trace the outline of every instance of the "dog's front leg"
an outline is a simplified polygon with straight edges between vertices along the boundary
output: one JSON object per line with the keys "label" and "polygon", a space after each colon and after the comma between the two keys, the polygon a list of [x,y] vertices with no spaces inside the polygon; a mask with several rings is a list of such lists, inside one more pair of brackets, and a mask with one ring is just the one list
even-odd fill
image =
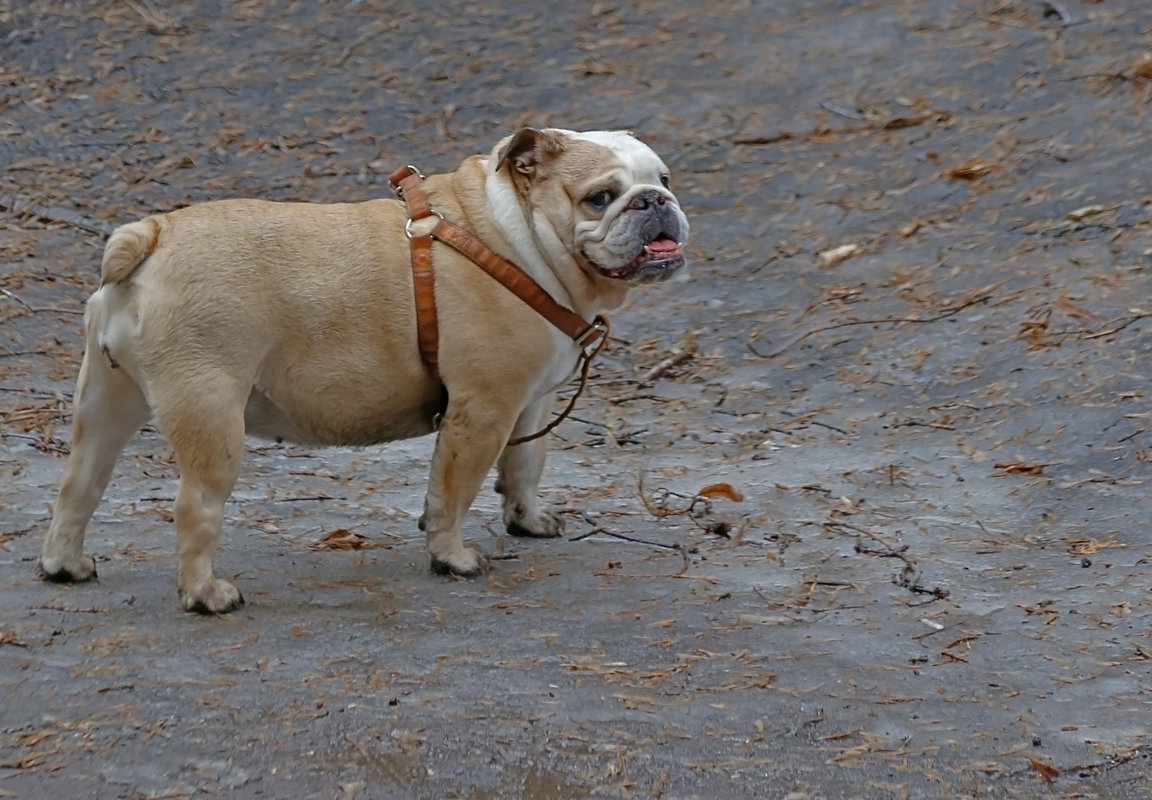
{"label": "dog's front leg", "polygon": [[[561,536],[564,528],[564,519],[555,510],[543,510],[539,507],[538,488],[546,457],[546,435],[524,443],[506,446],[499,460],[496,491],[503,495],[503,518],[506,529],[510,535],[540,538],[552,538]],[[517,421],[512,438],[534,434],[544,427],[554,402],[554,394],[550,393],[525,409]]]}
{"label": "dog's front leg", "polygon": [[484,479],[511,433],[515,412],[492,400],[501,393],[493,391],[481,396],[452,396],[437,437],[421,525],[425,532],[432,570],[439,574],[474,576],[486,568],[486,559],[478,549],[463,542],[460,531],[462,521],[477,494]]}

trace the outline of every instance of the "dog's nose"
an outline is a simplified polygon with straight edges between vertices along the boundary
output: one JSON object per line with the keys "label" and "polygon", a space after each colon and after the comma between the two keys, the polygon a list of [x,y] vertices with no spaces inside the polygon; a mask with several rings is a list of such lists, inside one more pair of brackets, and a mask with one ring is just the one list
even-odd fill
{"label": "dog's nose", "polygon": [[645,210],[654,205],[664,205],[666,201],[665,197],[659,190],[651,189],[636,194],[628,204],[628,208],[632,210]]}

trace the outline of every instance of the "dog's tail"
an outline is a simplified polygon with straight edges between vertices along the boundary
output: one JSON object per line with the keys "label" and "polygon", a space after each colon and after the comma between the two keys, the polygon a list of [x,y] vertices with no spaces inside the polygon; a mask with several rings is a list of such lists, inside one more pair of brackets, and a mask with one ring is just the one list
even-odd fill
{"label": "dog's tail", "polygon": [[124,225],[115,230],[106,245],[102,262],[102,285],[122,283],[130,279],[139,267],[157,248],[161,231],[161,223],[154,216]]}

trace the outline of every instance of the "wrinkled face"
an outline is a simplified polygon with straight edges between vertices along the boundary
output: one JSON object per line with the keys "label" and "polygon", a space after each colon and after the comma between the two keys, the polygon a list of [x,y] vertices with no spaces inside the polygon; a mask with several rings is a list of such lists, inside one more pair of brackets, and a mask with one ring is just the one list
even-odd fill
{"label": "wrinkled face", "polygon": [[686,264],[682,246],[688,238],[688,222],[669,186],[668,168],[649,147],[623,131],[578,133],[552,130],[540,132],[531,149],[515,153],[515,141],[510,144],[512,168],[520,174],[521,191],[527,193],[538,231],[544,221],[556,239],[540,243],[546,247],[564,247],[581,268],[595,277],[631,283],[646,283],[668,279]]}

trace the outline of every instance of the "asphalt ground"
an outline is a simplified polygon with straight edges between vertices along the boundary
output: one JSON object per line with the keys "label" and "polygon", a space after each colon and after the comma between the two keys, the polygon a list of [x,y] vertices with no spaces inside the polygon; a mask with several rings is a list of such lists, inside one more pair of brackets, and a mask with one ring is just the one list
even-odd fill
{"label": "asphalt ground", "polygon": [[[783,2],[496,3],[0,2],[0,721],[0,797],[194,798],[1148,798],[1152,672],[1148,369],[1150,339],[1152,11],[1142,0]],[[114,225],[193,202],[239,196],[331,202],[381,197],[396,165],[445,170],[523,124],[632,129],[665,157],[693,227],[690,281],[638,290],[613,320],[614,340],[575,416],[554,434],[544,496],[569,510],[566,539],[523,543],[501,535],[497,497],[487,489],[475,504],[465,534],[496,558],[486,577],[462,582],[430,575],[417,526],[431,440],[326,452],[252,441],[217,565],[249,599],[242,611],[216,619],[181,613],[175,597],[174,467],[166,441],[149,428],[130,446],[87,536],[101,580],[70,587],[39,582],[34,565],[68,447],[70,394],[80,356],[82,301],[96,285],[100,248]]]}

